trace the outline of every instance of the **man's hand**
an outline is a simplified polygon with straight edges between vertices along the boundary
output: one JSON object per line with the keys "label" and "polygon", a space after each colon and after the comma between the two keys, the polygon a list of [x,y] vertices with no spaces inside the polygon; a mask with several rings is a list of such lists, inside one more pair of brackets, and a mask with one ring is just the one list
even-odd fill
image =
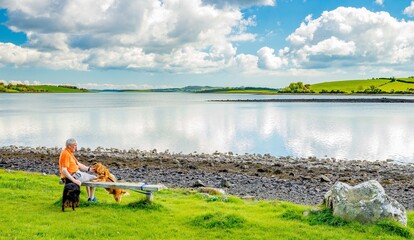
{"label": "man's hand", "polygon": [[81,186],[81,181],[78,180],[73,178],[69,173],[70,172],[68,172],[66,167],[63,167],[62,170],[62,172],[66,177],[67,178],[74,183],[80,186]]}
{"label": "man's hand", "polygon": [[81,181],[74,179],[74,181],[73,182],[78,185],[81,186]]}

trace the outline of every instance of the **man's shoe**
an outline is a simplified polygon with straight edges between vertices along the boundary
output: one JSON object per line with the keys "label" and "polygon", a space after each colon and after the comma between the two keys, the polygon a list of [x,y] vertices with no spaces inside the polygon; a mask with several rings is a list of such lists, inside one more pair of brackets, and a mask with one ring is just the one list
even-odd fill
{"label": "man's shoe", "polygon": [[91,202],[97,202],[97,200],[95,196],[94,198],[90,199],[92,198],[88,198],[88,201]]}

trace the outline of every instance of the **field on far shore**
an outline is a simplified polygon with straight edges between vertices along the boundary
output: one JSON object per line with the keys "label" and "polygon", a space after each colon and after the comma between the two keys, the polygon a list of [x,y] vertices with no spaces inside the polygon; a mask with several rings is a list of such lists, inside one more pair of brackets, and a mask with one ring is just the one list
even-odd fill
{"label": "field on far shore", "polygon": [[144,201],[145,196],[131,191],[129,196],[124,196],[121,203],[117,204],[112,197],[101,188],[96,191],[97,203],[86,202],[85,190],[82,186],[80,207],[73,211],[67,208],[65,212],[61,212],[61,197],[63,186],[58,184],[59,176],[0,169],[0,239],[232,239],[380,239],[412,239],[414,228],[414,212],[408,211],[408,227],[389,221],[384,221],[371,225],[364,225],[354,222],[347,222],[332,216],[329,210],[312,206],[298,205],[282,201],[245,200],[229,195],[211,195],[200,193],[194,189],[169,189],[155,193],[154,203],[149,204]]}
{"label": "field on far shore", "polygon": [[76,93],[89,92],[89,90],[83,89],[78,88],[73,86],[59,85],[61,86],[47,85],[25,85],[21,84],[15,85],[10,84],[8,85],[0,84],[0,93]]}
{"label": "field on far shore", "polygon": [[372,85],[385,92],[390,93],[400,91],[407,91],[410,89],[414,89],[414,78],[399,78],[394,80],[388,79],[382,79],[360,80],[347,80],[330,82],[326,82],[315,84],[310,85],[311,90],[315,91],[315,93],[319,93],[323,90],[330,91],[334,90],[338,90],[342,91],[346,93],[352,93],[361,92],[366,89],[370,89]]}
{"label": "field on far shore", "polygon": [[38,86],[33,86],[35,89],[40,90],[44,90],[51,93],[72,93],[85,92],[89,92],[89,91],[85,89],[81,89],[71,86],[61,86],[43,85],[36,85]]}

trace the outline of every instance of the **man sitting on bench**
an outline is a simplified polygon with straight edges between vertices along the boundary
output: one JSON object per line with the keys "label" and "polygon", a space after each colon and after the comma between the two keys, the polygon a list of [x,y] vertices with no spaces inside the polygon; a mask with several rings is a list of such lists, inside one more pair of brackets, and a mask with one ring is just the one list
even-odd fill
{"label": "man sitting on bench", "polygon": [[[78,161],[74,155],[74,153],[77,149],[77,141],[73,138],[71,138],[66,141],[66,148],[62,150],[59,160],[59,165],[61,177],[64,181],[65,184],[71,182],[81,186],[82,182],[90,181],[92,179],[96,178],[96,176],[86,173],[92,170],[91,168],[86,166]],[[96,202],[98,200],[94,196],[95,191],[95,187],[86,187],[88,197],[88,201]],[[80,170],[87,171],[82,173]]]}

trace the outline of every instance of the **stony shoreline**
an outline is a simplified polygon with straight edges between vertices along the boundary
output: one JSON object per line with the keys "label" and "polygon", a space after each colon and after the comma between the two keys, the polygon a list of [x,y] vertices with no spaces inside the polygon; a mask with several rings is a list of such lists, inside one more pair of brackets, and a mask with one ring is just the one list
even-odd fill
{"label": "stony shoreline", "polygon": [[[75,153],[80,162],[89,165],[99,162],[107,166],[117,178],[126,181],[139,181],[149,183],[161,183],[171,188],[191,188],[198,179],[207,186],[223,188],[226,192],[240,197],[260,199],[274,199],[293,202],[300,204],[317,205],[323,200],[323,196],[336,181],[340,181],[353,185],[369,180],[376,180],[380,182],[388,195],[394,198],[410,210],[414,209],[414,203],[412,199],[414,192],[414,164],[398,164],[391,160],[383,161],[351,160],[340,160],[332,158],[325,158],[319,159],[314,157],[304,158],[278,157],[269,155],[251,154],[240,155],[231,153],[221,153],[217,152],[209,154],[195,152],[190,154],[172,153],[168,151],[160,152],[156,150],[146,151],[132,149],[126,150],[98,148],[94,150],[82,148]],[[30,171],[58,175],[58,160],[61,148],[53,148],[39,147],[35,148],[27,147],[8,146],[0,148],[0,168],[6,169]]]}

